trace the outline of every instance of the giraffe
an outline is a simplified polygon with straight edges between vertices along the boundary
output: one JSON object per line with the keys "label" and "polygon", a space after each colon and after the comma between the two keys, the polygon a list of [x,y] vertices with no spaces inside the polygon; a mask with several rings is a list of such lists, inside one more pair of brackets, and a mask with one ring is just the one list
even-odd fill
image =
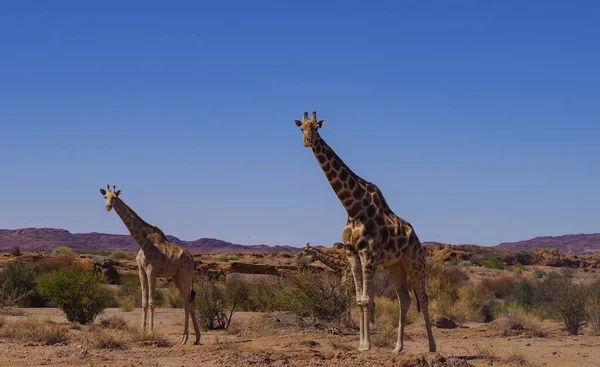
{"label": "giraffe", "polygon": [[195,273],[195,267],[194,260],[189,251],[169,242],[161,229],[146,222],[119,198],[121,190],[111,189],[107,184],[107,190],[99,189],[106,201],[106,211],[114,209],[141,248],[136,257],[142,291],[142,298],[143,314],[142,329],[146,332],[148,308],[150,308],[149,330],[153,331],[155,304],[156,281],[158,277],[165,278],[171,278],[184,299],[184,311],[185,315],[184,330],[181,340],[181,344],[185,344],[189,337],[189,316],[191,315],[196,338],[194,344],[199,344],[200,338],[200,333],[194,305],[195,292],[193,288],[193,280]]}
{"label": "giraffe", "polygon": [[[348,262],[337,258],[333,255],[329,254],[322,250],[311,246],[308,242],[299,253],[296,258],[310,256],[312,261],[319,261],[334,271],[337,275],[341,276],[341,283],[345,284],[351,280],[352,274]],[[369,321],[374,324],[374,312],[375,304],[372,296],[370,297],[369,304]],[[334,248],[335,250],[335,243]]]}
{"label": "giraffe", "polygon": [[314,110],[311,117],[305,112],[302,120],[295,120],[303,135],[303,146],[311,148],[328,181],[347,212],[347,222],[342,234],[342,239],[355,284],[357,303],[361,312],[359,319],[360,338],[359,350],[366,351],[371,349],[369,315],[370,290],[376,266],[382,266],[388,271],[400,303],[400,316],[397,340],[394,352],[399,353],[403,348],[406,319],[411,300],[408,290],[408,278],[412,282],[415,292],[418,310],[422,309],[428,336],[429,350],[435,352],[436,346],[432,332],[428,309],[428,300],[425,288],[426,280],[425,252],[411,224],[397,216],[389,207],[378,187],[356,175],[321,137],[318,130],[323,127],[325,120],[318,120]]}

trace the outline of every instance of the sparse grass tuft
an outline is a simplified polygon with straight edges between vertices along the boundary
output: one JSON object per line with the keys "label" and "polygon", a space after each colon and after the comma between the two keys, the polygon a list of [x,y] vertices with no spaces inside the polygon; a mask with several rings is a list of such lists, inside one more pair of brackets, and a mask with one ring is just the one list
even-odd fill
{"label": "sparse grass tuft", "polygon": [[504,334],[507,335],[524,333],[536,337],[545,337],[547,333],[539,317],[532,313],[515,304],[509,304],[504,312],[494,323],[498,327],[503,330]]}
{"label": "sparse grass tuft", "polygon": [[44,345],[53,345],[66,344],[69,340],[67,328],[61,325],[49,324],[32,319],[26,319],[10,323],[6,323],[0,330],[0,336],[9,339],[16,339],[22,341],[40,343]]}
{"label": "sparse grass tuft", "polygon": [[55,248],[53,251],[53,253],[58,254],[69,255],[74,254],[74,252],[70,247],[64,246],[60,246],[62,247]]}
{"label": "sparse grass tuft", "polygon": [[117,350],[124,350],[128,348],[128,341],[124,338],[122,334],[118,334],[101,331],[94,334],[91,340],[91,345],[96,348],[100,349]]}
{"label": "sparse grass tuft", "polygon": [[114,315],[109,318],[104,318],[99,321],[99,323],[100,327],[118,330],[127,330],[129,329],[129,325],[124,319],[124,318],[118,315]]}
{"label": "sparse grass tuft", "polygon": [[143,346],[152,346],[162,348],[168,347],[172,347],[173,343],[171,342],[161,334],[156,332],[150,334],[143,332],[140,328],[135,328],[130,331],[131,333],[132,341],[137,344]]}

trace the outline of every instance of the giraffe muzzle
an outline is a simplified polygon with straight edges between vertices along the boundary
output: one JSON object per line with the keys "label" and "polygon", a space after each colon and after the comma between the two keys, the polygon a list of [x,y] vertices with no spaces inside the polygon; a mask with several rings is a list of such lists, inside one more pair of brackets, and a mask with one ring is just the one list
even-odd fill
{"label": "giraffe muzzle", "polygon": [[106,205],[106,211],[111,211],[112,207],[111,205]]}
{"label": "giraffe muzzle", "polygon": [[310,147],[312,143],[312,139],[307,139],[305,138],[303,142],[305,147]]}

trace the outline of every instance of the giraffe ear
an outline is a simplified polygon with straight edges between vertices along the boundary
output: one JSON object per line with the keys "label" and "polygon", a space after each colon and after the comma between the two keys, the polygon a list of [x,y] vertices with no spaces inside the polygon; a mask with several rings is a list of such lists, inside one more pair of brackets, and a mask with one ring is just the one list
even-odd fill
{"label": "giraffe ear", "polygon": [[117,190],[115,193],[116,196],[118,197],[120,194],[122,190]]}
{"label": "giraffe ear", "polygon": [[321,120],[317,123],[317,127],[319,128],[322,128],[326,121],[327,120]]}
{"label": "giraffe ear", "polygon": [[302,121],[298,120],[295,120],[295,124],[299,127],[302,125]]}
{"label": "giraffe ear", "polygon": [[101,188],[100,191],[103,196],[106,195],[106,190],[105,190]]}

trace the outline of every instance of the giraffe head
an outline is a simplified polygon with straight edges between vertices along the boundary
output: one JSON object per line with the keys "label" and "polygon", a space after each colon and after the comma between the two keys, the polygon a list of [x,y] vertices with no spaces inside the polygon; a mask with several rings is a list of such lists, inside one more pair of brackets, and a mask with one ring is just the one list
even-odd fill
{"label": "giraffe head", "polygon": [[104,189],[100,189],[101,195],[105,198],[106,202],[106,210],[109,211],[112,209],[114,201],[120,194],[122,190],[116,190],[116,186],[113,186],[113,189],[111,190],[109,185],[107,185],[107,190]]}
{"label": "giraffe head", "polygon": [[316,250],[315,248],[311,247],[309,243],[307,243],[298,254],[296,257],[299,258],[305,257],[309,257],[313,258],[315,254]]}
{"label": "giraffe head", "polygon": [[295,120],[295,124],[300,128],[303,134],[303,143],[305,147],[311,147],[314,141],[318,138],[318,134],[317,130],[323,127],[325,120],[317,120],[316,113],[314,110],[310,119],[308,116],[308,112],[304,112],[303,119],[301,120]]}

